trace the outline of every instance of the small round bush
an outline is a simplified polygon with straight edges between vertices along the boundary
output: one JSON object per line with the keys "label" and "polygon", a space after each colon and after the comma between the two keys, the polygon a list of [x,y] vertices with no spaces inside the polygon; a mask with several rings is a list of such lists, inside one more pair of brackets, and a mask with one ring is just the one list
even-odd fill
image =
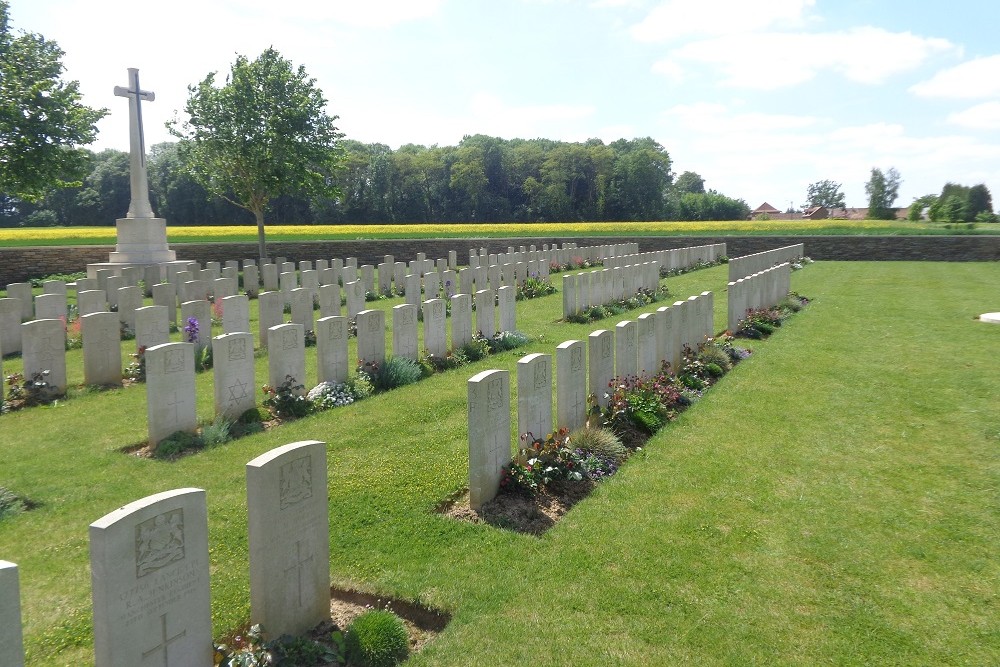
{"label": "small round bush", "polygon": [[617,463],[621,463],[627,455],[627,450],[617,435],[609,429],[599,428],[581,428],[570,433],[569,439],[572,447],[608,458]]}
{"label": "small round bush", "polygon": [[722,346],[713,343],[704,346],[699,355],[700,360],[707,365],[715,364],[725,372],[731,371],[732,365],[729,354]]}
{"label": "small round bush", "polygon": [[377,388],[384,391],[393,389],[417,382],[423,377],[423,370],[419,363],[411,359],[399,355],[387,358],[379,370],[376,379]]}
{"label": "small round bush", "polygon": [[405,626],[400,618],[388,610],[372,610],[359,615],[348,627],[345,634],[345,648],[349,661],[362,667],[391,667],[406,659],[409,653],[409,638]]}
{"label": "small round bush", "polygon": [[360,372],[353,375],[347,382],[348,387],[355,400],[363,399],[371,395],[374,391],[374,386],[366,373]]}

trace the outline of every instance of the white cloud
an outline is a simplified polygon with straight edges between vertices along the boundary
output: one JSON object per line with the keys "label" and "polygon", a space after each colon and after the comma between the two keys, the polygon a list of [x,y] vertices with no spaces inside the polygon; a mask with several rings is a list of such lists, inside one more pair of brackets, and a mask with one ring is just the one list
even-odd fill
{"label": "white cloud", "polygon": [[[917,68],[931,55],[955,50],[955,46],[945,39],[919,37],[907,32],[895,33],[872,27],[860,27],[842,32],[818,33],[766,33],[733,35],[694,42],[673,50],[665,62],[683,61],[712,66],[721,72],[725,84],[734,87],[773,90],[803,83],[814,78],[823,71],[837,72],[850,80],[865,84],[880,84],[893,75]],[[656,63],[653,71],[659,71],[660,63]]]}
{"label": "white cloud", "polygon": [[311,22],[330,22],[369,28],[385,28],[407,22],[426,18],[437,14],[443,4],[443,0],[347,0],[283,0],[280,4],[280,17],[275,17],[275,4],[269,0],[226,0],[227,12],[236,15],[251,13],[281,21],[292,19],[305,19]]}
{"label": "white cloud", "polygon": [[949,123],[971,129],[992,130],[1000,130],[1000,102],[988,102],[973,106],[963,111],[954,113],[948,116]]}
{"label": "white cloud", "polygon": [[910,88],[911,92],[922,97],[957,98],[985,98],[1000,95],[1000,54],[992,56],[977,58],[937,73],[928,80],[916,84]]}
{"label": "white cloud", "polygon": [[805,11],[815,5],[815,0],[769,0],[765,2],[753,2],[745,0],[703,0],[695,2],[688,0],[667,0],[656,7],[639,23],[632,27],[631,32],[635,39],[646,42],[665,41],[692,35],[732,35],[758,31],[775,26],[798,26],[803,23]]}
{"label": "white cloud", "polygon": [[676,83],[678,83],[684,80],[684,67],[674,60],[668,59],[655,62],[652,68],[653,72],[664,75],[668,79]]}

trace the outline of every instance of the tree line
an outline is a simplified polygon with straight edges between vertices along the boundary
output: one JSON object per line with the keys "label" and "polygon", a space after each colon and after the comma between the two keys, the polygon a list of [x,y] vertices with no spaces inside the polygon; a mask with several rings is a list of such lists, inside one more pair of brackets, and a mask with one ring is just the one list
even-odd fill
{"label": "tree line", "polygon": [[[704,179],[694,172],[685,172],[674,182],[668,152],[651,138],[620,140],[606,144],[596,138],[579,144],[542,139],[524,140],[475,135],[466,137],[456,146],[405,145],[395,150],[384,144],[342,140],[342,166],[330,175],[337,196],[283,195],[272,199],[268,208],[268,224],[367,224],[449,222],[494,222],[745,219],[751,208],[744,202],[704,188]],[[124,215],[129,203],[129,164],[127,152],[106,150],[97,153],[86,151],[86,172],[79,187],[51,187],[32,202],[0,194],[0,226],[107,226]],[[151,148],[148,162],[150,199],[155,213],[173,224],[194,225],[253,224],[251,213],[209,193],[184,167],[182,141],[157,144]]]}

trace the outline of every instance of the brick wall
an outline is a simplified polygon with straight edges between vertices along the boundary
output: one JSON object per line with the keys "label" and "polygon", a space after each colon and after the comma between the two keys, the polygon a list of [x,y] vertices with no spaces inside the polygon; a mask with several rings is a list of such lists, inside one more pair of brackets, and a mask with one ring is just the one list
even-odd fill
{"label": "brick wall", "polygon": [[[735,257],[797,243],[804,243],[807,255],[816,260],[869,261],[1000,261],[1000,235],[994,236],[762,236],[740,237],[615,237],[563,238],[555,237],[468,239],[396,239],[357,241],[321,241],[290,243],[268,243],[268,249],[272,256],[285,256],[292,261],[357,257],[360,264],[378,264],[386,253],[401,261],[410,261],[419,252],[425,252],[428,258],[446,257],[449,250],[457,251],[460,265],[468,262],[468,249],[486,247],[492,253],[505,251],[508,246],[558,244],[569,241],[585,246],[638,241],[640,252],[726,242],[728,256]],[[56,273],[70,273],[85,270],[87,263],[106,262],[114,246],[82,246],[78,247],[46,247],[0,248],[0,285]],[[173,244],[179,258],[202,262],[236,260],[257,257],[256,243],[219,244]]]}

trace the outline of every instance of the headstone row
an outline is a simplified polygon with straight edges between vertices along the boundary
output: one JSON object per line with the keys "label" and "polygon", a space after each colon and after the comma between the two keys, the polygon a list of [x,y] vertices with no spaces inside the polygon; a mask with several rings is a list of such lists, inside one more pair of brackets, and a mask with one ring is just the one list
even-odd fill
{"label": "headstone row", "polygon": [[804,244],[800,243],[730,259],[728,264],[729,272],[729,281],[734,282],[741,278],[757,273],[776,265],[787,262],[791,263],[805,256]]}
{"label": "headstone row", "polygon": [[[556,347],[556,409],[553,413],[552,355],[537,353],[526,355],[517,363],[517,434],[527,442],[544,438],[556,428],[577,429],[586,423],[589,394],[595,395],[600,406],[607,407],[609,387],[616,377],[645,376],[657,373],[664,361],[676,370],[680,370],[686,346],[694,351],[705,338],[713,335],[714,298],[712,292],[703,293],[619,323],[611,330],[598,330],[591,333],[586,341],[568,340]],[[510,380],[508,371],[488,369],[468,380],[468,417],[470,505],[477,510],[495,496],[499,488],[502,470],[511,460]]]}
{"label": "headstone row", "polygon": [[788,295],[790,288],[791,265],[787,262],[763,270],[727,284],[727,307],[728,327],[730,331],[736,331],[740,321],[746,317],[748,311],[771,307],[777,304]]}
{"label": "headstone row", "polygon": [[704,263],[714,263],[726,255],[726,243],[705,245],[654,251],[606,258],[603,263],[605,268],[612,268],[651,261],[658,262],[660,268],[668,270],[679,270],[692,268]]}
{"label": "headstone row", "polygon": [[568,273],[562,278],[563,306],[563,318],[569,318],[592,307],[618,302],[636,295],[640,289],[655,290],[659,283],[659,266],[656,261],[613,268],[596,269],[574,274]]}

